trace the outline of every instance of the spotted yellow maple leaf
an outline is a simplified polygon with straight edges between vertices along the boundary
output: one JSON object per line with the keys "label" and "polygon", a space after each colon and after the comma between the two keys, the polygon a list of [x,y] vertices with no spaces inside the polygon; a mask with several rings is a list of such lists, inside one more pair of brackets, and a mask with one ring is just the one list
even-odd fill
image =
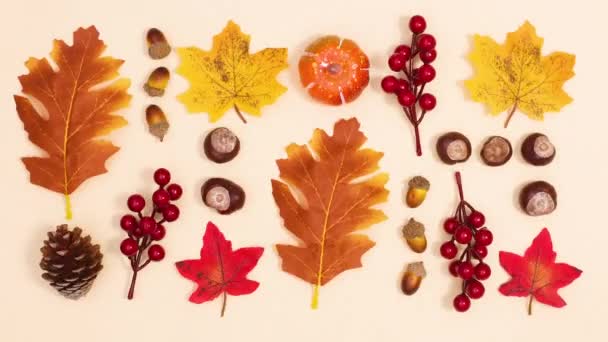
{"label": "spotted yellow maple leaf", "polygon": [[537,36],[534,26],[526,21],[517,31],[508,33],[505,43],[501,45],[488,36],[475,35],[473,50],[468,56],[475,70],[475,74],[473,78],[465,82],[465,86],[470,92],[473,100],[484,103],[488,106],[492,115],[497,115],[509,109],[509,112],[504,126],[507,127],[512,117],[517,109],[532,119],[543,121],[545,112],[557,112],[573,100],[562,88],[565,82],[574,76],[573,67],[575,63],[575,56],[564,52],[555,52],[543,57],[541,53],[544,39]]}
{"label": "spotted yellow maple leaf", "polygon": [[191,87],[177,98],[183,103],[189,112],[193,113],[208,112],[211,123],[219,120],[229,109],[234,108],[242,121],[246,122],[242,112],[255,116],[261,116],[261,107],[275,102],[287,89],[276,80],[278,73],[287,67],[287,48],[267,48],[254,54],[249,54],[250,36],[243,33],[238,25],[230,20],[222,32],[214,37],[212,49],[208,52],[195,47],[178,48],[177,52],[181,60],[177,72],[189,81]]}

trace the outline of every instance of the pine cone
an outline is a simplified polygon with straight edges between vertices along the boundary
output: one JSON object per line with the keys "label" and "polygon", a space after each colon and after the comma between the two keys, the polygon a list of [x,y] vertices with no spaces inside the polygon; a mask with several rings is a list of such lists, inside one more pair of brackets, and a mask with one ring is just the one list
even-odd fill
{"label": "pine cone", "polygon": [[47,281],[64,296],[71,299],[77,299],[86,294],[90,289],[99,272],[103,267],[101,263],[103,255],[101,254],[99,245],[91,245],[91,236],[81,237],[82,230],[77,227],[70,231],[67,225],[64,224],[57,227],[56,232],[48,232],[48,240],[44,240],[44,245],[41,250],[43,256],[39,266],[46,272],[41,275]]}

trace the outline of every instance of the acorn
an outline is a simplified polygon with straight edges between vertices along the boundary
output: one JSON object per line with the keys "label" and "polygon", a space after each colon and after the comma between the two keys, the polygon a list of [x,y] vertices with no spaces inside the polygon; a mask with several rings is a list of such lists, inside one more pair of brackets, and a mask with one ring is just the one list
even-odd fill
{"label": "acorn", "polygon": [[158,138],[162,142],[170,126],[167,120],[166,116],[160,107],[156,105],[149,105],[146,110],[146,121],[148,125],[150,133]]}
{"label": "acorn", "polygon": [[482,148],[480,154],[483,161],[486,165],[495,167],[503,165],[511,159],[512,155],[512,146],[510,142],[505,138],[500,136],[492,136],[487,139]]}
{"label": "acorn", "polygon": [[147,33],[146,38],[148,46],[148,50],[149,56],[153,59],[161,59],[167,56],[171,51],[171,47],[168,43],[163,33],[159,29],[155,28],[151,28]]}
{"label": "acorn", "polygon": [[242,188],[233,182],[223,178],[211,178],[205,182],[201,188],[201,193],[202,199],[205,205],[216,210],[220,214],[225,215],[230,214],[242,208],[245,202],[245,194]]}
{"label": "acorn", "polygon": [[428,191],[430,187],[430,183],[425,177],[419,176],[414,176],[408,183],[408,190],[406,196],[406,204],[411,208],[415,208],[421,205],[425,199]]}
{"label": "acorn", "polygon": [[168,83],[170,78],[170,74],[168,69],[164,67],[158,67],[150,74],[147,81],[144,85],[144,89],[148,95],[154,97],[158,97],[163,96]]}
{"label": "acorn", "polygon": [[556,153],[556,150],[554,146],[546,135],[539,133],[533,133],[526,137],[521,148],[522,157],[529,163],[536,166],[541,166],[546,165],[553,161]]}
{"label": "acorn", "polygon": [[403,293],[407,295],[411,295],[415,293],[419,288],[421,284],[422,279],[426,276],[426,272],[424,267],[423,262],[415,262],[407,265],[406,270],[403,276],[401,283],[401,289]]}
{"label": "acorn", "polygon": [[449,132],[439,137],[436,146],[437,153],[440,159],[446,164],[451,165],[464,162],[469,159],[471,152],[471,145],[469,139],[459,132]]}
{"label": "acorn", "polygon": [[230,130],[224,127],[220,127],[211,131],[206,137],[204,143],[204,151],[207,158],[216,163],[225,163],[235,158],[240,150],[240,142],[237,136]]}
{"label": "acorn", "polygon": [[543,181],[536,181],[528,184],[522,188],[519,198],[520,206],[525,213],[531,216],[539,216],[552,213],[556,209],[557,203],[557,194],[555,188],[547,182]]}
{"label": "acorn", "polygon": [[402,233],[407,243],[411,250],[417,253],[421,253],[425,251],[427,246],[427,240],[425,234],[425,228],[423,224],[419,222],[412,218],[411,217],[407,224],[402,228]]}

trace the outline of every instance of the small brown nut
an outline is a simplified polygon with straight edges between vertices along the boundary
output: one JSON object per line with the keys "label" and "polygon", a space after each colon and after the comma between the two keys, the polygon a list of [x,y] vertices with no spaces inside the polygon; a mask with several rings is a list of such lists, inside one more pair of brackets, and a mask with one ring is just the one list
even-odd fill
{"label": "small brown nut", "polygon": [[408,190],[406,196],[406,204],[411,208],[415,208],[421,205],[425,199],[428,191],[430,187],[430,183],[425,177],[419,176],[414,176],[408,183]]}
{"label": "small brown nut", "polygon": [[168,122],[165,114],[159,106],[155,105],[149,105],[146,110],[146,121],[148,125],[149,132],[156,137],[162,142],[170,126]]}
{"label": "small brown nut", "polygon": [[163,33],[159,29],[155,28],[151,28],[147,33],[146,38],[148,46],[148,50],[149,56],[153,59],[161,59],[167,56],[171,51],[171,47],[168,43]]}
{"label": "small brown nut", "polygon": [[242,188],[238,185],[224,178],[211,178],[204,183],[201,189],[201,193],[202,199],[205,205],[216,210],[219,213],[223,215],[229,214],[242,208],[245,201],[245,194]]}
{"label": "small brown nut", "polygon": [[546,135],[539,133],[534,133],[526,137],[521,148],[521,152],[524,159],[529,163],[536,166],[541,166],[549,164],[554,159],[556,152],[556,150],[554,146]]}
{"label": "small brown nut", "polygon": [[407,295],[411,295],[415,293],[419,288],[421,284],[422,279],[426,276],[426,272],[424,267],[423,262],[415,262],[407,265],[406,270],[403,276],[401,283],[401,288],[403,293]]}
{"label": "small brown nut", "polygon": [[549,214],[555,210],[557,205],[557,194],[555,188],[550,184],[544,181],[535,181],[524,186],[520,193],[519,200],[522,210],[531,216],[537,216]]}
{"label": "small brown nut", "polygon": [[464,162],[469,159],[471,152],[471,145],[469,139],[459,132],[448,132],[440,137],[437,142],[436,149],[439,157],[445,164],[451,165]]}
{"label": "small brown nut", "polygon": [[166,88],[168,84],[170,78],[170,74],[168,69],[164,67],[158,67],[150,74],[147,81],[144,85],[144,89],[149,96],[156,97],[163,96]]}
{"label": "small brown nut", "polygon": [[425,228],[423,224],[419,222],[412,218],[408,222],[403,228],[402,233],[408,245],[413,251],[417,253],[421,253],[425,251],[427,246],[427,240],[425,234]]}
{"label": "small brown nut", "polygon": [[224,127],[220,127],[211,131],[206,137],[204,143],[204,151],[206,156],[212,161],[218,163],[225,163],[235,158],[240,150],[240,142],[237,136],[230,130]]}
{"label": "small brown nut", "polygon": [[481,158],[486,165],[491,166],[499,166],[503,165],[509,161],[512,156],[512,147],[510,142],[506,138],[499,136],[490,136],[486,141],[483,146],[481,150]]}

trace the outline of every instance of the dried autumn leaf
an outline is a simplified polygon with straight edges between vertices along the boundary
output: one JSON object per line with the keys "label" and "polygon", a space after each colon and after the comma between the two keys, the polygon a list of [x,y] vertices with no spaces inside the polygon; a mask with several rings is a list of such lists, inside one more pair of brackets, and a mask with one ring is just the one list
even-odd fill
{"label": "dried autumn leaf", "polygon": [[[73,46],[68,46],[63,40],[55,40],[51,56],[58,69],[53,68],[45,58],[41,59],[30,58],[25,64],[30,73],[19,77],[23,93],[29,97],[15,95],[16,109],[25,129],[28,133],[29,140],[47,153],[45,157],[25,157],[21,159],[29,171],[31,183],[65,195],[66,203],[66,218],[71,219],[70,195],[87,179],[107,172],[105,161],[120,149],[110,142],[99,138],[127,124],[125,118],[111,113],[128,106],[131,97],[127,92],[131,82],[127,79],[116,79],[119,75],[118,70],[124,61],[108,57],[100,57],[106,48],[95,26],[85,29],[81,28],[73,33]],[[31,98],[40,103],[42,107],[34,106]],[[114,81],[108,85],[99,86],[107,81]]]}
{"label": "dried autumn leaf", "polygon": [[371,174],[379,169],[378,163],[384,153],[361,148],[367,139],[359,129],[359,122],[354,118],[348,120],[341,120],[335,123],[333,137],[320,129],[316,129],[308,146],[292,144],[286,148],[288,158],[277,160],[281,181],[272,179],[273,195],[287,229],[299,239],[299,245],[277,244],[278,255],[282,258],[282,269],[314,285],[312,308],[317,308],[318,304],[319,288],[344,271],[362,266],[361,256],[376,244],[366,236],[354,233],[386,219],[385,214],[380,210],[370,208],[375,205],[386,201],[389,192],[384,186],[388,180],[388,173]]}
{"label": "dried autumn leaf", "polygon": [[581,275],[582,271],[565,263],[556,263],[556,253],[553,249],[551,237],[548,229],[544,228],[534,240],[523,256],[518,255],[508,252],[500,251],[499,258],[501,266],[512,276],[511,280],[501,285],[499,291],[506,296],[529,297],[528,314],[531,315],[533,299],[548,305],[559,308],[565,306],[566,302],[557,293],[558,289],[567,286]]}
{"label": "dried autumn leaf", "polygon": [[261,107],[272,103],[288,89],[276,81],[276,77],[281,70],[287,68],[287,48],[267,48],[251,55],[249,51],[250,36],[242,33],[239,26],[230,20],[222,32],[214,37],[212,51],[205,51],[195,47],[178,48],[177,52],[181,59],[177,72],[190,82],[190,88],[184,93],[177,97],[185,106],[190,113],[208,112],[211,123],[219,120],[229,108],[234,108],[242,121],[246,122],[241,111],[256,116],[261,116]]}
{"label": "dried autumn leaf", "polygon": [[497,115],[509,108],[509,112],[504,126],[507,127],[514,113],[518,109],[532,119],[543,121],[545,112],[556,112],[573,100],[562,88],[565,82],[574,76],[573,68],[575,61],[575,55],[562,52],[555,52],[545,56],[540,55],[544,40],[537,36],[535,28],[527,20],[517,31],[508,33],[505,44],[501,45],[488,36],[475,35],[473,51],[468,56],[475,70],[474,78],[466,81],[465,85],[471,93],[473,100],[484,103],[488,106],[492,115]]}
{"label": "dried autumn leaf", "polygon": [[223,318],[226,308],[227,294],[235,296],[253,293],[259,286],[259,282],[247,279],[247,275],[256,265],[263,253],[263,247],[251,247],[243,248],[233,251],[232,245],[212,222],[208,222],[203,239],[203,246],[200,252],[200,259],[178,261],[175,265],[182,276],[196,283],[199,287],[191,294],[189,301],[198,304],[213,300],[222,294],[222,306],[221,315]]}

